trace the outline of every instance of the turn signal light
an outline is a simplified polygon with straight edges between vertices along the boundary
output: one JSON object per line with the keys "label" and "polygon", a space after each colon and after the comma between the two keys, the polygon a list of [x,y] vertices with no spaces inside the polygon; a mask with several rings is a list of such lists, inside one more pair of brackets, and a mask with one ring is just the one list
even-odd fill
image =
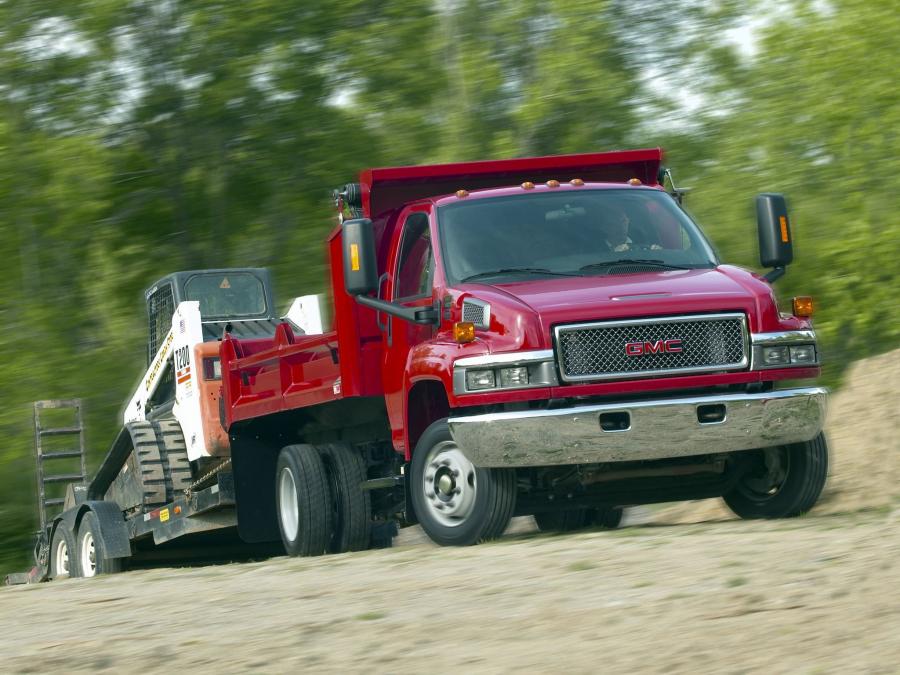
{"label": "turn signal light", "polygon": [[793,310],[793,315],[799,318],[808,318],[812,316],[814,311],[813,300],[810,296],[799,296],[793,298],[792,302]]}
{"label": "turn signal light", "polygon": [[471,322],[455,322],[453,328],[454,338],[457,343],[468,343],[475,340],[475,325]]}

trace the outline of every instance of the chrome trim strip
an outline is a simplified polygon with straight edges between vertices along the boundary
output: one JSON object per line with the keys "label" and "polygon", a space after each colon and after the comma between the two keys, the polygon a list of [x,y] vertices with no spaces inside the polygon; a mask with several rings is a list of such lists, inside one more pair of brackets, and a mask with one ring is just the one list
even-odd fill
{"label": "chrome trim strip", "polygon": [[[522,411],[451,417],[448,421],[451,434],[461,450],[477,467],[518,467],[646,460],[721,453],[809,441],[820,432],[824,424],[827,390],[818,386],[751,394],[733,394],[586,405],[559,409]],[[610,412],[629,413],[630,429],[606,433],[600,428],[599,415]],[[726,417],[721,423],[705,424],[698,421],[697,408],[704,405],[726,405]]]}
{"label": "chrome trim strip", "polygon": [[454,361],[454,368],[459,367],[481,367],[502,366],[520,364],[549,360],[553,360],[554,356],[553,350],[543,350],[500,353],[461,358]]}
{"label": "chrome trim strip", "polygon": [[561,378],[565,382],[575,382],[654,377],[662,375],[683,374],[738,370],[746,368],[750,363],[750,347],[746,314],[734,312],[730,313],[687,315],[670,317],[607,321],[559,325],[554,328],[554,339],[558,349],[560,332],[589,328],[598,328],[666,323],[683,323],[706,320],[739,319],[742,325],[744,355],[741,361],[729,364],[710,366],[701,366],[658,370],[636,371],[570,376],[565,371],[561,356],[557,361]]}
{"label": "chrome trim strip", "polygon": [[816,343],[816,333],[812,330],[800,330],[796,331],[788,331],[751,334],[751,341],[754,346],[772,346],[800,344]]}

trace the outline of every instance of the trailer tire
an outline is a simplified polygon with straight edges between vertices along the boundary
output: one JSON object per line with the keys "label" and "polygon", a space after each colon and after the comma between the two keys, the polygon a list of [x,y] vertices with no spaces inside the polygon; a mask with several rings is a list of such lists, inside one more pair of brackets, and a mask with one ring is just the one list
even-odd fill
{"label": "trailer tire", "polygon": [[366,550],[370,543],[372,518],[371,511],[371,498],[369,492],[360,489],[360,484],[367,479],[367,465],[361,454],[350,446],[341,442],[316,446],[324,465],[332,503],[332,534],[327,548],[330,553]]}
{"label": "trailer tire", "polygon": [[429,538],[441,545],[465,546],[500,537],[506,529],[514,511],[517,493],[515,470],[475,467],[459,450],[449,431],[446,418],[431,424],[420,437],[412,457],[410,487],[413,505],[420,524]]}
{"label": "trailer tire", "polygon": [[816,504],[826,482],[828,467],[828,449],[824,434],[820,434],[810,441],[764,449],[755,467],[740,477],[734,488],[723,497],[724,501],[735,514],[744,519],[767,519],[796,517],[808,511]]}
{"label": "trailer tire", "polygon": [[50,548],[50,568],[49,579],[54,579],[72,578],[80,576],[77,561],[75,537],[71,529],[65,521],[59,521],[53,533]]}
{"label": "trailer tire", "polygon": [[122,559],[108,557],[107,548],[102,536],[98,518],[93,512],[89,511],[83,515],[78,528],[76,558],[79,576],[90,577],[121,572],[122,568]]}
{"label": "trailer tire", "polygon": [[620,507],[600,507],[589,510],[588,519],[588,524],[603,529],[615,529],[619,527],[623,518],[623,509]]}
{"label": "trailer tire", "polygon": [[289,556],[317,556],[325,553],[333,533],[331,497],[325,468],[319,453],[314,446],[299,444],[283,447],[279,454],[276,467],[275,493],[277,518],[283,544]]}

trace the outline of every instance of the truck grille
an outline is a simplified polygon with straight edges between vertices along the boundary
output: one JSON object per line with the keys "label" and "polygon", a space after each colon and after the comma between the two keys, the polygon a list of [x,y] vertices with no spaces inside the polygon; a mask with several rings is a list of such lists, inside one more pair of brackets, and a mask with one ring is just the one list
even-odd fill
{"label": "truck grille", "polygon": [[747,329],[744,315],[735,313],[605,322],[560,326],[556,328],[556,343],[559,364],[563,381],[571,381],[664,375],[741,368],[747,365]]}

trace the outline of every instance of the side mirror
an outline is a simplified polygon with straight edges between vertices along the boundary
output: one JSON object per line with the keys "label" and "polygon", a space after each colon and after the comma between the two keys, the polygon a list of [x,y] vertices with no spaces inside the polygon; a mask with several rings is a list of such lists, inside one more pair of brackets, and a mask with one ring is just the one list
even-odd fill
{"label": "side mirror", "polygon": [[774,193],[763,193],[756,197],[757,222],[758,228],[760,262],[763,267],[775,268],[764,276],[771,282],[783,275],[785,267],[793,261],[792,240],[785,198],[782,194]]}
{"label": "side mirror", "polygon": [[348,294],[354,296],[367,295],[377,290],[377,269],[372,222],[368,219],[354,219],[345,221],[342,226],[343,263],[345,288]]}

